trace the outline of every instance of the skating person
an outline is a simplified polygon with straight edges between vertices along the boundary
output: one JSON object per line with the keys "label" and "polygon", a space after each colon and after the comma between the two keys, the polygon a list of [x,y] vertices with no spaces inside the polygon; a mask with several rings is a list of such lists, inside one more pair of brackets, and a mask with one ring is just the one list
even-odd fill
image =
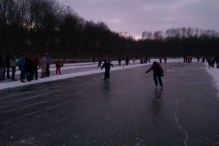
{"label": "skating person", "polygon": [[118,61],[118,66],[121,66],[121,58],[119,56]]}
{"label": "skating person", "polygon": [[111,65],[113,68],[113,64],[111,64],[111,63],[106,61],[105,59],[104,62],[104,63],[102,67],[101,66],[101,71],[104,67],[105,68],[104,79],[105,80],[110,78],[110,72],[109,74]]}
{"label": "skating person", "polygon": [[103,59],[99,58],[98,63],[98,67],[101,67],[102,60]]}
{"label": "skating person", "polygon": [[42,72],[41,77],[42,78],[43,78],[47,76],[46,71],[47,66],[47,62],[46,53],[41,60],[40,62],[41,74]]}
{"label": "skating person", "polygon": [[191,61],[191,57],[189,56],[187,56],[187,62],[190,63]]}
{"label": "skating person", "polygon": [[143,58],[140,58],[140,64],[143,64]]}
{"label": "skating person", "polygon": [[217,70],[219,67],[219,55],[218,55],[216,57],[215,55],[214,61],[215,59]]}
{"label": "skating person", "polygon": [[133,58],[133,62],[135,65],[135,58]]}
{"label": "skating person", "polygon": [[23,82],[27,82],[24,80],[25,76],[25,55],[23,52],[19,58],[19,70],[21,71],[20,76],[20,81]]}
{"label": "skating person", "polygon": [[162,63],[162,56],[160,56],[159,59],[160,63]]}
{"label": "skating person", "polygon": [[32,79],[35,77],[36,80],[38,80],[38,73],[39,61],[39,57],[37,54],[36,57],[32,59],[33,70]]}
{"label": "skating person", "polygon": [[198,55],[197,58],[197,62],[201,61],[200,60],[200,55]]}
{"label": "skating person", "polygon": [[145,57],[144,62],[145,63],[147,64],[147,57]]}
{"label": "skating person", "polygon": [[7,70],[7,79],[11,79],[10,74],[10,60],[11,56],[10,52],[6,58],[5,57],[5,62]]}
{"label": "skating person", "polygon": [[166,64],[167,59],[166,55],[165,57],[164,55],[164,61]]}
{"label": "skating person", "polygon": [[15,77],[16,67],[16,57],[14,53],[13,52],[10,58],[10,65],[12,69],[12,81],[16,81]]}
{"label": "skating person", "polygon": [[50,75],[50,55],[49,57],[48,53],[46,53],[47,65],[46,70],[46,74],[48,78]]}
{"label": "skating person", "polygon": [[126,57],[126,65],[130,64],[129,63],[129,57]]}
{"label": "skating person", "polygon": [[95,64],[95,58],[93,58],[93,64]]}
{"label": "skating person", "polygon": [[59,74],[57,73],[61,74],[60,70],[61,68],[61,64],[59,60],[56,62],[56,74]]}
{"label": "skating person", "polygon": [[[161,81],[161,76],[163,76],[163,68],[159,65],[161,64],[159,64],[155,61],[154,61],[152,66],[146,71],[146,73],[151,72],[149,71],[153,70],[153,76],[156,88],[158,84],[158,82],[159,80],[159,83],[161,87],[162,88],[163,88],[162,79]],[[157,80],[158,78],[158,81]]]}
{"label": "skating person", "polygon": [[216,62],[214,58],[212,57],[211,65],[213,69],[214,68],[215,62]]}
{"label": "skating person", "polygon": [[205,63],[205,58],[206,60],[205,56],[202,56],[202,62]]}

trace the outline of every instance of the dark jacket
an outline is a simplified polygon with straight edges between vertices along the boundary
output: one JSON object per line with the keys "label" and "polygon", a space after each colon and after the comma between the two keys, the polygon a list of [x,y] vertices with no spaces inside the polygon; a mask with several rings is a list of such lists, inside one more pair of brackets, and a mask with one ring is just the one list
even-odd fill
{"label": "dark jacket", "polygon": [[5,63],[7,67],[10,67],[10,55],[8,55],[5,59]]}
{"label": "dark jacket", "polygon": [[219,55],[217,56],[215,56],[214,61],[215,59],[216,63],[219,63]]}
{"label": "dark jacket", "polygon": [[32,62],[33,67],[38,67],[39,65],[39,59],[38,58],[34,58],[33,57]]}
{"label": "dark jacket", "polygon": [[26,72],[31,72],[32,70],[32,60],[30,58],[26,58],[25,61],[25,68]]}
{"label": "dark jacket", "polygon": [[105,68],[105,71],[110,71],[110,67],[112,66],[113,68],[113,64],[106,62],[108,63],[104,63],[102,67],[101,68],[101,69]]}
{"label": "dark jacket", "polygon": [[156,73],[154,74],[159,73],[163,73],[163,68],[159,65],[161,64],[156,64],[158,65],[153,65],[145,72],[148,72],[152,70],[153,70],[153,73]]}

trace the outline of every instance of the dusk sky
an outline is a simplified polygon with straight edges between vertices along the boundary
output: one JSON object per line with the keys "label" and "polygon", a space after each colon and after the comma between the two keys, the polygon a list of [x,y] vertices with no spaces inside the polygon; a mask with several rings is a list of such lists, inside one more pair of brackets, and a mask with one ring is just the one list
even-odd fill
{"label": "dusk sky", "polygon": [[143,31],[151,31],[152,33],[155,31],[161,31],[165,32],[167,29],[187,27],[196,28],[207,30],[214,30],[219,32],[219,0],[57,0],[62,4],[70,6],[83,18],[86,20],[92,20],[96,23],[97,22],[104,22],[108,26],[111,31],[118,32],[126,32],[132,35],[136,38],[140,38]]}

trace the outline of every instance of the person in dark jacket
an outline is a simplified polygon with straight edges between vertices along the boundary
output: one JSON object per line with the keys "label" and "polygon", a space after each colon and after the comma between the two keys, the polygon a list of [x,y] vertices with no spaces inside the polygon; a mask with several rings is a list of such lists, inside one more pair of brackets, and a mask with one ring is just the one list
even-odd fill
{"label": "person in dark jacket", "polygon": [[129,63],[129,57],[126,57],[126,65],[130,64]]}
{"label": "person in dark jacket", "polygon": [[[156,88],[158,84],[158,82],[159,80],[159,83],[161,87],[162,88],[163,88],[162,79],[161,81],[161,76],[163,76],[163,68],[159,65],[161,64],[159,64],[155,61],[154,61],[152,66],[146,71],[146,73],[151,72],[149,71],[153,70],[153,76]],[[158,78],[158,81],[157,80]]]}
{"label": "person in dark jacket", "polygon": [[118,66],[121,66],[121,58],[119,56],[118,61]]}
{"label": "person in dark jacket", "polygon": [[104,60],[104,63],[102,67],[101,66],[101,71],[104,67],[105,69],[104,80],[111,78],[110,77],[110,72],[109,74],[111,65],[113,68],[113,63],[112,65],[109,61],[108,63],[107,60]]}
{"label": "person in dark jacket", "polygon": [[49,57],[48,53],[45,54],[46,56],[47,61],[46,74],[48,78],[50,75],[50,55]]}
{"label": "person in dark jacket", "polygon": [[61,74],[60,68],[61,70],[61,64],[59,60],[57,60],[56,65],[56,74]]}
{"label": "person in dark jacket", "polygon": [[27,81],[31,81],[33,76],[32,73],[33,75],[33,70],[32,61],[29,57],[29,55],[26,55],[25,62],[25,69],[27,77]]}
{"label": "person in dark jacket", "polygon": [[216,63],[216,67],[218,70],[219,66],[219,55],[218,55],[214,57],[214,59]]}
{"label": "person in dark jacket", "polygon": [[38,80],[38,73],[39,61],[39,57],[40,56],[36,55],[37,56],[32,59],[32,64],[33,70],[32,79],[35,77],[36,80]]}
{"label": "person in dark jacket", "polygon": [[98,63],[98,67],[101,67],[102,60],[103,59],[99,58]]}
{"label": "person in dark jacket", "polygon": [[10,60],[11,56],[10,52],[6,58],[5,57],[5,62],[7,70],[7,79],[11,79],[10,74]]}

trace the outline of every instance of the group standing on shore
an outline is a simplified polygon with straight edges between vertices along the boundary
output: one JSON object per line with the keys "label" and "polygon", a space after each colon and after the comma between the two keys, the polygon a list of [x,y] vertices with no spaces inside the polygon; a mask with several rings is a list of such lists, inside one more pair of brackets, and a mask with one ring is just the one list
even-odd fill
{"label": "group standing on shore", "polygon": [[[29,55],[24,53],[22,53],[18,59],[18,67],[20,71],[20,81],[22,82],[26,82],[25,79],[28,81],[35,80],[33,79],[38,80],[38,69],[41,68],[41,72],[42,72],[41,78],[48,77],[50,76],[50,56],[46,52],[41,60],[39,60],[39,56],[37,55],[33,58],[31,59]],[[8,79],[12,79],[12,81],[17,81],[15,78],[16,67],[17,65],[15,53],[9,53],[7,57],[4,58],[4,54],[2,53],[1,52],[0,61],[0,80],[5,80],[5,73],[7,78]],[[11,69],[11,77],[10,74],[10,67]]]}

